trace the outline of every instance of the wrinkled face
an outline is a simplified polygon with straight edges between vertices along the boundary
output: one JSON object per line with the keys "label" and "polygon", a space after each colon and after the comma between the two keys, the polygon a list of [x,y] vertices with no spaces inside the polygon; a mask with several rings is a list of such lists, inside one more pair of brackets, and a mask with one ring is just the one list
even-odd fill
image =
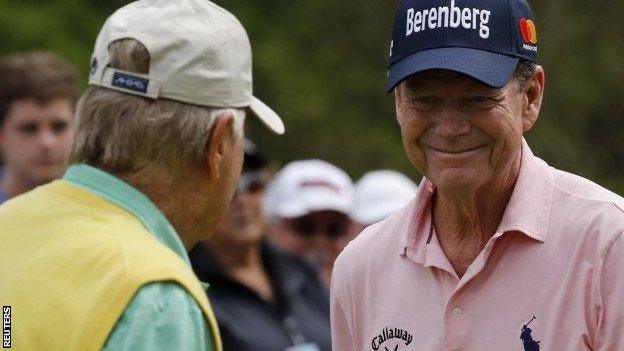
{"label": "wrinkled face", "polygon": [[215,235],[211,240],[219,240],[226,241],[233,245],[252,245],[259,244],[266,228],[266,222],[263,210],[263,201],[264,187],[259,185],[242,190],[236,192],[228,210],[220,223]]}
{"label": "wrinkled face", "polygon": [[441,190],[451,194],[464,194],[476,191],[482,186],[507,176],[514,162],[519,162],[523,131],[529,129],[532,124],[523,116],[527,103],[526,94],[517,92],[514,78],[503,88],[497,89],[489,87],[469,78],[452,72],[433,71],[419,74],[401,84],[395,91],[397,118],[400,125],[405,150],[409,158],[416,168]]}
{"label": "wrinkled face", "polygon": [[33,187],[46,183],[62,176],[66,168],[73,139],[73,104],[70,99],[61,98],[42,105],[37,103],[34,99],[25,99],[14,102],[9,109],[4,122],[0,130],[0,149],[4,158],[5,167],[16,174],[22,180]]}

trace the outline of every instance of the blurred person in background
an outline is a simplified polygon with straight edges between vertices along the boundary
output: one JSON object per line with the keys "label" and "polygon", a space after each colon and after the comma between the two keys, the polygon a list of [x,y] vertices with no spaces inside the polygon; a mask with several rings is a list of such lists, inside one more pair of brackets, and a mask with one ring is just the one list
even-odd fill
{"label": "blurred person in background", "polygon": [[366,227],[384,219],[405,206],[412,200],[417,191],[417,185],[409,178],[403,174],[390,170],[375,170],[367,173],[358,180],[354,187],[354,203],[352,215],[353,221],[353,231],[356,235]]}
{"label": "blurred person in background", "polygon": [[73,125],[74,107],[78,92],[78,77],[74,67],[51,52],[34,51],[6,56],[0,60],[0,158],[5,165],[0,167],[0,203],[62,176],[66,169],[73,138]]}
{"label": "blurred person in background", "polygon": [[0,302],[14,308],[11,332],[13,347],[19,350],[222,350],[218,328],[204,289],[193,272],[187,252],[194,244],[212,235],[235,191],[243,160],[243,128],[247,114],[255,115],[276,133],[284,133],[283,123],[275,113],[252,95],[251,47],[244,28],[233,15],[209,1],[200,0],[138,1],[121,8],[108,18],[96,40],[91,62],[88,88],[77,104],[75,141],[70,156],[71,164],[63,178],[0,205],[0,229],[3,251],[0,257]]}
{"label": "blurred person in background", "polygon": [[334,259],[342,248],[344,237],[349,235],[351,224],[350,215],[353,203],[353,184],[348,174],[336,166],[321,160],[303,160],[289,163],[277,174],[269,185],[264,199],[265,207],[269,220],[269,237],[279,247],[310,262],[318,269],[322,281],[328,288]]}
{"label": "blurred person in background", "polygon": [[189,254],[194,269],[200,280],[210,284],[207,292],[214,309],[221,333],[225,351],[283,351],[330,350],[331,346],[329,323],[329,300],[327,292],[311,267],[300,260],[276,247],[265,237],[267,221],[263,209],[263,194],[268,177],[265,158],[250,141],[246,141],[243,169],[235,195],[228,211],[218,227],[214,236],[208,240],[197,244]]}

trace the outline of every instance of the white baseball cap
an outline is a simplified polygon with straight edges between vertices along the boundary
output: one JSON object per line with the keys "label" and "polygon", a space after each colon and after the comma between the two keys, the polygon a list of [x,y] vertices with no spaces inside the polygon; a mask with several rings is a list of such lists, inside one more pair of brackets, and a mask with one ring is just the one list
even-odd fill
{"label": "white baseball cap", "polygon": [[[122,7],[107,19],[97,38],[91,62],[89,84],[150,98],[165,98],[192,104],[221,108],[247,108],[269,128],[279,134],[284,133],[284,125],[278,114],[252,95],[252,57],[249,39],[243,27],[236,17],[224,9],[207,0],[141,0]],[[150,56],[150,67],[148,75],[116,69],[109,67],[109,45],[117,39],[136,39],[147,48]]]}
{"label": "white baseball cap", "polygon": [[408,204],[415,195],[417,191],[417,185],[410,179],[401,173],[389,170],[376,170],[366,174],[355,184],[354,205],[352,216],[355,220],[362,224],[369,225],[384,219],[403,207]]}
{"label": "white baseball cap", "polygon": [[293,218],[303,216],[313,212],[329,210],[340,212],[349,215],[352,209],[353,185],[352,181],[346,172],[327,162],[320,160],[303,160],[289,163],[277,174],[266,190],[264,200],[265,210],[268,217],[273,218]]}

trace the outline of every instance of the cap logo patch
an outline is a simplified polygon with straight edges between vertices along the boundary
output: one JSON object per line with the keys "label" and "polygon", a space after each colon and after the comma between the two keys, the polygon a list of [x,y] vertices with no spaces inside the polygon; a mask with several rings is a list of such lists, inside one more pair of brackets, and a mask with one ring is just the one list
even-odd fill
{"label": "cap logo patch", "polygon": [[98,63],[96,58],[94,56],[91,61],[89,72],[91,76],[92,75],[96,73],[98,67]]}
{"label": "cap logo patch", "polygon": [[523,40],[527,43],[533,44],[537,44],[538,40],[536,28],[535,24],[531,19],[522,18],[520,21],[520,29]]}
{"label": "cap logo patch", "polygon": [[451,0],[450,6],[443,6],[417,11],[413,8],[406,9],[406,37],[418,32],[440,28],[457,28],[461,27],[468,30],[478,30],[479,36],[484,39],[488,39],[490,35],[490,29],[488,25],[490,19],[491,11],[483,9],[471,8],[470,7],[462,8],[455,6],[455,0]]}
{"label": "cap logo patch", "polygon": [[304,181],[300,183],[300,188],[313,187],[323,187],[337,193],[340,193],[340,189],[335,185],[325,181],[321,180],[318,180],[314,181]]}
{"label": "cap logo patch", "polygon": [[146,93],[149,81],[148,79],[143,78],[131,75],[118,72],[115,72],[113,76],[111,85],[115,87],[134,91],[144,93]]}

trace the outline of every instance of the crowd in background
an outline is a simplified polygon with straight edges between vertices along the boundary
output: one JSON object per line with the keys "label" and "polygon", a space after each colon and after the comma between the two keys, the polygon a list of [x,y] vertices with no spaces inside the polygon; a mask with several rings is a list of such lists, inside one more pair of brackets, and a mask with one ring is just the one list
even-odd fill
{"label": "crowd in background", "polygon": [[[331,350],[329,303],[328,289],[334,260],[346,245],[366,227],[387,217],[407,204],[416,192],[416,184],[404,175],[390,170],[370,171],[354,184],[348,174],[335,165],[314,159],[291,162],[277,172],[269,171],[270,159],[250,141],[246,139],[243,170],[230,208],[211,239],[194,246],[189,253],[194,270],[200,280],[209,284],[208,293],[219,323],[225,350],[285,350],[294,345],[323,350]],[[7,56],[0,61],[0,152],[3,162],[0,171],[0,203],[61,177],[66,169],[73,139],[73,116],[78,92],[76,70],[70,65],[50,52],[31,52]]]}

